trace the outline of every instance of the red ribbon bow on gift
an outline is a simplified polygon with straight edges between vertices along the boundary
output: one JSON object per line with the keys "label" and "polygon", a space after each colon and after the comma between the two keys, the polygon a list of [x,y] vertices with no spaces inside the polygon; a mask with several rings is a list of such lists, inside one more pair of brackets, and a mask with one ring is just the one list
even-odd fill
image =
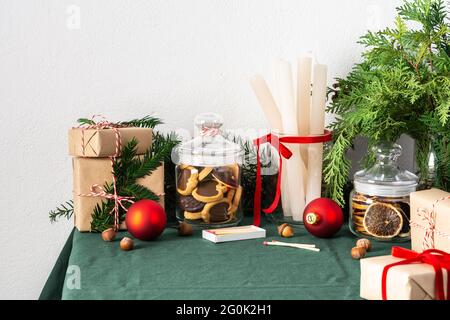
{"label": "red ribbon bow on gift", "polygon": [[447,272],[447,291],[448,289],[447,300],[450,300],[450,254],[440,250],[434,249],[430,249],[420,253],[400,247],[392,247],[391,256],[406,259],[401,261],[387,265],[384,267],[382,275],[382,299],[387,301],[387,275],[390,268],[401,265],[406,265],[416,263],[424,263],[433,266],[436,274],[435,281],[435,291],[437,300],[446,300],[444,286],[444,282],[442,270],[444,268]]}
{"label": "red ribbon bow on gift", "polygon": [[288,136],[278,137],[278,135],[270,133],[253,141],[257,148],[257,163],[256,182],[254,200],[254,220],[253,224],[256,226],[260,226],[261,214],[261,194],[262,190],[261,165],[259,152],[261,144],[269,143],[278,151],[279,157],[279,169],[276,187],[276,193],[272,204],[267,208],[262,210],[265,214],[270,214],[277,208],[281,194],[282,158],[288,159],[292,156],[292,152],[282,143],[295,144],[310,144],[327,142],[332,140],[332,131],[324,130],[324,135],[304,136]]}

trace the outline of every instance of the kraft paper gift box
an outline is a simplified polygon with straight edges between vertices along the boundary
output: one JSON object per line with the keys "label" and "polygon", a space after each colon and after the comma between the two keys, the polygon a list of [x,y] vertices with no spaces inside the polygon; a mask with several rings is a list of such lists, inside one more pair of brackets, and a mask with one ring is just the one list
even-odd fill
{"label": "kraft paper gift box", "polygon": [[438,249],[446,252],[450,252],[450,200],[446,197],[450,197],[450,193],[437,189],[431,189],[412,193],[410,194],[411,213],[411,236],[412,250],[419,252],[428,249]]}
{"label": "kraft paper gift box", "polygon": [[[79,194],[89,194],[91,186],[95,184],[103,185],[107,182],[112,182],[113,178],[112,174],[111,161],[109,158],[79,158],[77,157],[73,159],[73,184],[74,216],[74,226],[80,231],[91,231],[92,213],[96,205],[101,203],[104,199],[99,197],[95,197],[79,196]],[[164,167],[163,164],[149,175],[138,180],[137,183],[146,187],[160,197],[159,203],[164,207]]]}
{"label": "kraft paper gift box", "polygon": [[[69,143],[69,153],[71,156],[82,157],[105,157],[114,156],[116,151],[116,145],[117,137],[114,129],[93,129],[73,128],[68,131]],[[135,137],[137,141],[137,154],[144,154],[150,147],[152,143],[152,128],[128,127],[116,129],[119,131],[121,140],[121,145],[124,146]]]}
{"label": "kraft paper gift box", "polygon": [[[387,300],[430,300],[435,299],[436,283],[436,274],[433,266],[423,263],[412,264],[396,266],[389,269],[386,280]],[[360,296],[365,299],[372,300],[382,300],[382,277],[384,266],[394,263],[404,260],[404,259],[394,257],[390,255],[360,259],[361,274],[360,285]],[[443,269],[443,283],[447,283],[448,273]],[[449,290],[444,288],[445,293]]]}

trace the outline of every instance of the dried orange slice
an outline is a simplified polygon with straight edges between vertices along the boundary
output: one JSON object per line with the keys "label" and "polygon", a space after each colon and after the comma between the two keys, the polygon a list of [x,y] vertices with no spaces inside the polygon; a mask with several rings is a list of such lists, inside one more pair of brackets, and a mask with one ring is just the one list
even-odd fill
{"label": "dried orange slice", "polygon": [[372,236],[382,239],[389,239],[394,237],[398,235],[402,229],[403,225],[403,219],[402,215],[396,207],[390,204],[378,202],[370,205],[367,209],[364,217],[363,224],[366,231]]}

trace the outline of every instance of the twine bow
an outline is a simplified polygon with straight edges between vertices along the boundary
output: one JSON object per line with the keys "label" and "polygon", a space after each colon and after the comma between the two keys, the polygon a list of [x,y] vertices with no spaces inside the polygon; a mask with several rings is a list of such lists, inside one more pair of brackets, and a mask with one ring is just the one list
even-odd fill
{"label": "twine bow", "polygon": [[417,208],[417,215],[419,218],[420,222],[424,223],[425,225],[422,224],[417,221],[411,221],[410,223],[411,227],[419,228],[425,231],[425,233],[422,244],[422,250],[435,249],[435,235],[440,237],[445,238],[450,240],[450,234],[442,231],[436,228],[436,207],[438,203],[445,200],[450,199],[450,196],[446,196],[440,198],[433,203],[431,211],[424,208]]}
{"label": "twine bow", "polygon": [[114,200],[114,206],[109,214],[114,214],[114,228],[116,232],[118,230],[119,222],[119,205],[123,210],[127,211],[127,209],[122,202],[125,201],[130,203],[134,203],[133,197],[127,196],[121,196],[117,195],[115,182],[113,185],[114,189],[114,193],[107,193],[105,189],[101,185],[95,184],[90,187],[90,193],[86,194],[79,194],[79,196],[90,197],[99,197]]}
{"label": "twine bow", "polygon": [[[387,301],[387,279],[388,271],[393,267],[401,265],[406,265],[416,263],[423,263],[432,265],[436,274],[435,281],[435,296],[437,300],[450,300],[450,254],[440,250],[434,249],[429,249],[421,253],[420,253],[400,247],[392,247],[391,256],[406,259],[401,261],[387,265],[384,267],[382,275],[382,299]],[[445,297],[444,282],[442,269],[447,270],[447,298]]]}
{"label": "twine bow", "polygon": [[266,135],[254,140],[257,150],[257,163],[256,182],[254,200],[254,219],[253,223],[256,227],[260,225],[261,216],[261,198],[262,188],[261,167],[261,163],[259,151],[262,144],[269,143],[276,149],[279,155],[279,166],[275,197],[272,203],[269,207],[262,210],[266,214],[271,214],[277,208],[281,195],[282,157],[287,160],[291,158],[292,154],[288,147],[284,145],[284,143],[293,144],[311,144],[328,142],[332,140],[332,131],[325,130],[323,135],[305,136],[286,136],[280,137],[272,133]]}
{"label": "twine bow", "polygon": [[[121,155],[122,147],[122,141],[120,132],[118,129],[126,126],[126,125],[109,122],[103,115],[92,115],[91,120],[92,124],[81,124],[77,127],[82,130],[82,151],[85,156],[85,143],[84,134],[86,129],[95,129],[99,130],[106,129],[110,129],[114,130],[116,139],[115,144],[115,154],[109,157],[111,164],[113,179],[113,187],[114,193],[112,194],[107,193],[102,186],[95,184],[90,187],[91,192],[88,194],[78,194],[79,196],[94,197],[99,197],[114,200],[114,206],[110,213],[111,215],[114,214],[114,229],[116,232],[119,228],[119,215],[120,217],[119,207],[120,207],[127,211],[126,207],[122,204],[122,200],[133,204],[132,197],[120,196],[117,193],[117,179],[114,170],[114,163],[116,158]],[[98,118],[102,119],[99,122],[94,120]]]}

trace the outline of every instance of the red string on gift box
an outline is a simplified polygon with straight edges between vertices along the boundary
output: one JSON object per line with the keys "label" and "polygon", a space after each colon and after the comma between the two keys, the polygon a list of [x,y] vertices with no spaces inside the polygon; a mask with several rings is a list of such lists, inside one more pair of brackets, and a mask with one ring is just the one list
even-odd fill
{"label": "red string on gift box", "polygon": [[280,137],[272,133],[266,135],[255,140],[254,143],[257,148],[257,162],[256,183],[254,199],[254,219],[253,223],[256,227],[260,225],[261,216],[261,197],[262,189],[261,166],[260,156],[259,152],[261,144],[269,143],[278,151],[279,157],[279,166],[275,197],[272,203],[269,207],[262,210],[266,214],[271,214],[277,208],[281,195],[282,158],[289,159],[293,154],[285,144],[311,144],[328,142],[332,140],[332,131],[324,130],[324,135],[300,136],[286,136]]}
{"label": "red string on gift box", "polygon": [[425,226],[416,221],[411,221],[410,223],[411,227],[422,228],[425,232],[422,244],[422,249],[424,250],[431,249],[435,249],[434,236],[436,235],[442,238],[450,239],[450,234],[444,232],[436,228],[436,207],[438,203],[445,200],[450,199],[450,196],[447,196],[440,198],[433,203],[431,212],[424,208],[417,208],[417,214],[421,221],[425,223]]}
{"label": "red string on gift box", "polygon": [[435,281],[435,296],[437,300],[445,300],[444,279],[442,269],[447,270],[447,300],[450,300],[450,254],[440,250],[434,249],[429,249],[421,253],[420,253],[400,247],[393,247],[391,254],[394,257],[406,259],[401,261],[387,265],[384,267],[382,275],[382,299],[387,301],[387,278],[388,272],[392,267],[417,263],[424,263],[432,266],[436,274]]}

